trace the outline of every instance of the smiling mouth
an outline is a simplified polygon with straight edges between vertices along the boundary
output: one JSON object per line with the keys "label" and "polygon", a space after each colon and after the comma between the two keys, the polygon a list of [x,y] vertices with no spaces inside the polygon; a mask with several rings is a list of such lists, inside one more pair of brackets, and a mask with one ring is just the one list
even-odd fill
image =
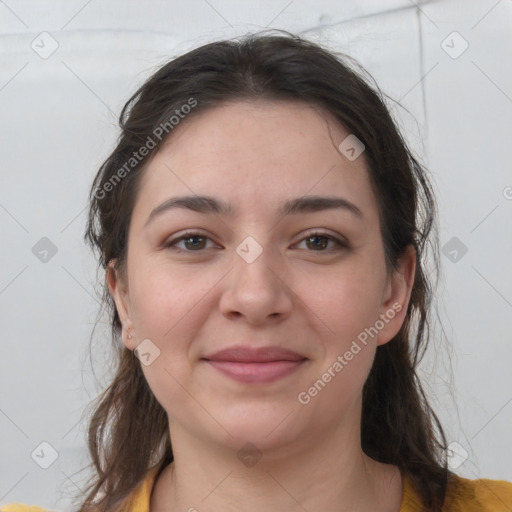
{"label": "smiling mouth", "polygon": [[298,369],[307,359],[297,361],[273,361],[261,363],[249,362],[239,362],[227,361],[207,360],[208,363],[221,372],[237,381],[251,383],[261,383],[272,382],[289,375]]}
{"label": "smiling mouth", "polygon": [[285,377],[293,373],[301,367],[307,360],[305,357],[292,351],[278,347],[264,347],[257,349],[249,347],[242,347],[238,346],[222,350],[204,358],[207,363],[227,376],[237,381],[247,383],[266,383],[275,381]]}

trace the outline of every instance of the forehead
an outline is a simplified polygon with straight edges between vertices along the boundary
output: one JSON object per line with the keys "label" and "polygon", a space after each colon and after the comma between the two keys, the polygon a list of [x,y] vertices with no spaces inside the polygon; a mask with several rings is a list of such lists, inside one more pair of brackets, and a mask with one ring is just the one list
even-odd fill
{"label": "forehead", "polygon": [[139,190],[136,209],[148,213],[148,209],[172,196],[197,194],[221,197],[239,214],[243,208],[267,214],[274,204],[276,209],[287,199],[307,195],[342,195],[370,214],[377,210],[363,154],[352,162],[341,154],[338,147],[350,134],[331,114],[301,102],[274,102],[252,101],[230,103],[198,112],[175,127],[166,141],[146,167]]}

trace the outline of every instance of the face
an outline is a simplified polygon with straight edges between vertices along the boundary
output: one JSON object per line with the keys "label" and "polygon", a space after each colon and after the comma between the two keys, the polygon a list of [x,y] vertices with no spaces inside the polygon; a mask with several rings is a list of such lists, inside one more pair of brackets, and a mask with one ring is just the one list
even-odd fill
{"label": "face", "polygon": [[[287,102],[271,103],[237,102],[207,110],[179,125],[145,169],[131,219],[125,277],[109,270],[108,283],[124,325],[123,340],[132,351],[143,342],[139,352],[148,384],[168,414],[171,432],[179,430],[206,442],[222,443],[237,449],[248,441],[262,449],[303,445],[319,435],[358,426],[362,388],[370,370],[377,346],[387,342],[398,332],[406,313],[414,271],[414,255],[410,253],[401,261],[397,272],[390,274],[386,269],[376,201],[363,155],[351,161],[337,147],[350,134],[332,119],[302,103]],[[171,204],[169,200],[191,195],[192,200]],[[212,201],[198,201],[198,196],[208,196]]]}

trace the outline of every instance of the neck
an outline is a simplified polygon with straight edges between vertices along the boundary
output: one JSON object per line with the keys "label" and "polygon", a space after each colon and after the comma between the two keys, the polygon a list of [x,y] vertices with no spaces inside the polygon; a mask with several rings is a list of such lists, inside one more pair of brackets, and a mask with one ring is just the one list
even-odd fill
{"label": "neck", "polygon": [[174,452],[174,462],[165,469],[156,483],[151,502],[151,510],[162,512],[185,510],[206,512],[222,510],[228,512],[242,510],[249,512],[259,512],[263,510],[292,510],[313,512],[329,510],[346,511],[363,511],[374,510],[396,512],[400,507],[402,491],[400,473],[396,466],[380,463],[366,456],[361,448],[359,430],[315,434],[311,440],[303,439],[294,446],[283,448],[278,455],[274,449],[271,454],[263,452],[261,458],[253,466],[254,460],[248,459],[248,466],[236,457],[236,450],[223,447],[215,446],[194,437],[187,430],[173,424],[172,431],[172,443],[176,448]]}

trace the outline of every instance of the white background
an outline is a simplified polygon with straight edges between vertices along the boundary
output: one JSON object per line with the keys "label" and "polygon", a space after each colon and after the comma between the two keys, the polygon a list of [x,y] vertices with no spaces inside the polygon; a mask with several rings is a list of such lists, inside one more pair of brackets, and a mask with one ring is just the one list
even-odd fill
{"label": "white background", "polygon": [[[362,1],[312,0],[245,2],[226,0],[89,2],[81,0],[55,2],[6,0],[0,3],[0,139],[3,145],[0,154],[0,315],[2,354],[0,365],[0,503],[20,501],[62,511],[69,507],[69,497],[83,485],[84,473],[77,473],[87,462],[84,425],[79,419],[85,405],[107,381],[100,370],[95,381],[88,356],[89,340],[98,309],[95,259],[83,243],[88,188],[98,167],[113,147],[117,134],[117,117],[124,102],[147,76],[171,57],[210,41],[271,27],[293,31],[354,56],[370,71],[383,91],[406,107],[393,109],[415,151],[433,174],[439,199],[441,248],[455,236],[469,249],[456,263],[442,254],[442,276],[438,308],[446,335],[434,343],[421,373],[450,439],[469,453],[455,471],[468,478],[512,479],[512,443],[510,433],[512,414],[512,271],[512,142],[512,0],[450,0],[415,3],[411,0]],[[58,452],[58,459],[45,471],[32,460],[31,453],[44,440]],[[42,237],[49,237],[58,251],[47,263],[39,260],[31,250]],[[100,344],[108,345],[108,328],[97,329],[94,356],[98,364],[107,357]],[[43,59],[30,45],[41,51],[59,45],[53,54]]]}

